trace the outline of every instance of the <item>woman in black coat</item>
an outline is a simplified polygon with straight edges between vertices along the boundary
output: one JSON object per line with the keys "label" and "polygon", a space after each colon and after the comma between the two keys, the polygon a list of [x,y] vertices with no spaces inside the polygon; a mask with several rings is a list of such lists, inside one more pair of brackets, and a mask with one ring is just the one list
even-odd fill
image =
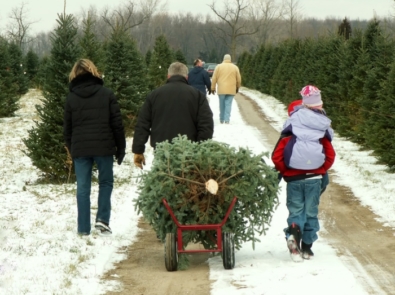
{"label": "woman in black coat", "polygon": [[93,164],[96,163],[99,175],[99,183],[98,206],[95,225],[101,235],[110,235],[112,232],[109,226],[111,207],[111,196],[113,188],[113,162],[115,157],[120,166],[125,155],[126,142],[120,109],[115,96],[111,90],[103,86],[103,81],[95,65],[89,59],[81,59],[74,64],[69,76],[69,93],[66,99],[64,114],[63,134],[66,146],[73,159],[77,181],[78,234],[83,235],[89,235],[91,231],[90,206],[91,181]]}

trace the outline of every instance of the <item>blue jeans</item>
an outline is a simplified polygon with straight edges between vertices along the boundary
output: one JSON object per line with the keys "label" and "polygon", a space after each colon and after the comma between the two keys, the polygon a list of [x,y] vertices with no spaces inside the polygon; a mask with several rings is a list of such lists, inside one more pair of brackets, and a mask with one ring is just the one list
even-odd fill
{"label": "blue jeans", "polygon": [[232,106],[232,102],[234,97],[234,95],[222,94],[219,95],[220,115],[220,122],[229,122],[230,120],[230,115]]}
{"label": "blue jeans", "polygon": [[302,234],[302,239],[306,244],[310,244],[318,239],[317,232],[319,231],[320,227],[318,219],[318,208],[320,199],[321,183],[321,179],[304,179],[302,180],[292,181],[287,183],[287,203],[286,203],[289,213],[287,220],[288,226],[294,223],[300,226]]}
{"label": "blue jeans", "polygon": [[75,170],[77,181],[77,202],[78,216],[77,220],[78,226],[78,233],[85,234],[90,234],[91,229],[90,198],[91,190],[92,170],[94,162],[95,162],[98,168],[99,183],[98,206],[96,221],[101,221],[109,224],[111,209],[111,196],[113,188],[113,156],[103,156],[101,157],[83,157],[75,158],[74,161]]}
{"label": "blue jeans", "polygon": [[326,189],[326,188],[329,183],[329,177],[328,172],[324,174],[321,181],[321,193],[319,194],[322,194]]}

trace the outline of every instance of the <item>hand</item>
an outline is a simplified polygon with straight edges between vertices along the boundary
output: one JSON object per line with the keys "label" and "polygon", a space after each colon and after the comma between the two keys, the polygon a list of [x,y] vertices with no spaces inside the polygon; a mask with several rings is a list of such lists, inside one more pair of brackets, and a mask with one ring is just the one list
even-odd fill
{"label": "hand", "polygon": [[215,96],[216,91],[215,90],[211,90],[211,94],[214,94]]}
{"label": "hand", "polygon": [[125,149],[119,149],[121,150],[117,150],[116,153],[115,157],[117,160],[118,165],[122,165],[120,164],[122,163],[125,156]]}
{"label": "hand", "polygon": [[134,154],[134,162],[135,166],[140,167],[138,168],[143,169],[143,165],[146,165],[145,161],[144,154]]}
{"label": "hand", "polygon": [[236,88],[236,93],[238,93],[239,92],[239,88],[237,86]]}
{"label": "hand", "polygon": [[208,94],[211,95],[212,93],[212,91],[210,90],[208,90]]}

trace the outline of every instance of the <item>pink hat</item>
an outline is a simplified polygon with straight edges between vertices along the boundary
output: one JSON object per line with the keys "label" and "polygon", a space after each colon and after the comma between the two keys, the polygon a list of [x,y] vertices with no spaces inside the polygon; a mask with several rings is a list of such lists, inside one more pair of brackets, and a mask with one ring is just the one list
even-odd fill
{"label": "pink hat", "polygon": [[316,106],[320,106],[324,103],[322,101],[320,92],[321,92],[317,87],[310,85],[306,85],[308,86],[303,87],[300,93],[302,97],[303,103],[304,105],[312,107]]}

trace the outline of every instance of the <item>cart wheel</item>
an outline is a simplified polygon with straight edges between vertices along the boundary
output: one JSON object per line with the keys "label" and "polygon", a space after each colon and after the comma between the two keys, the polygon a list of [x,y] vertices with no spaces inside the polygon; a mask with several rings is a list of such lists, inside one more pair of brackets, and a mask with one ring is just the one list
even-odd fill
{"label": "cart wheel", "polygon": [[223,265],[225,269],[233,269],[235,265],[235,261],[234,240],[234,233],[230,233],[226,232],[222,234],[223,246],[222,253]]}
{"label": "cart wheel", "polygon": [[167,271],[175,271],[177,270],[178,262],[178,255],[177,250],[176,235],[173,233],[168,233],[166,234],[165,247],[165,263]]}

